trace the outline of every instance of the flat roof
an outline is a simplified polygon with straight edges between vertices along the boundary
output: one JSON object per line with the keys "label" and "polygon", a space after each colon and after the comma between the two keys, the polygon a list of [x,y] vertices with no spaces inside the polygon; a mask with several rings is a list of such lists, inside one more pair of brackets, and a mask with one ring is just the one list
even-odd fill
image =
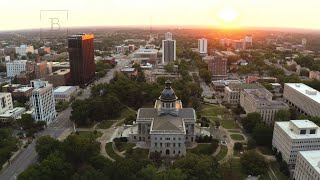
{"label": "flat roof", "polygon": [[61,86],[57,87],[56,89],[54,89],[53,93],[62,93],[73,90],[76,90],[76,86]]}
{"label": "flat roof", "polygon": [[125,68],[121,69],[121,72],[131,72],[135,71],[135,68]]}
{"label": "flat roof", "polygon": [[21,87],[16,89],[12,92],[25,92],[31,89],[33,89],[33,87]]}
{"label": "flat roof", "polygon": [[[292,139],[305,139],[320,138],[320,130],[318,126],[317,127],[318,131],[317,129],[316,134],[296,134],[294,131],[290,130],[290,122],[295,121],[310,121],[308,120],[290,120],[292,121],[279,122],[275,122],[275,124],[276,124]],[[298,124],[301,125],[305,125],[303,124]],[[305,128],[307,128],[306,126]]]}
{"label": "flat roof", "polygon": [[310,98],[311,99],[317,102],[318,103],[320,103],[320,92],[302,83],[285,83],[285,85],[286,85],[297,91],[303,95]]}
{"label": "flat roof", "polygon": [[318,128],[318,127],[314,122],[307,120],[291,120],[291,124],[292,123],[299,128]]}
{"label": "flat roof", "polygon": [[309,162],[312,167],[320,174],[320,150],[315,150],[311,151],[299,151],[299,152],[305,160]]}
{"label": "flat roof", "polygon": [[7,84],[2,87],[18,87],[22,85],[20,84]]}

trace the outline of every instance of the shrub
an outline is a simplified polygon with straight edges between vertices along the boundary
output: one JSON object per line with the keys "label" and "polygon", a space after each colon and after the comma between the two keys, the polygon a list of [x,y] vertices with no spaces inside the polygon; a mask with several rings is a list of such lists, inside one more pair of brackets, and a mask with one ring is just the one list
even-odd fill
{"label": "shrub", "polygon": [[239,151],[243,149],[243,144],[238,142],[237,141],[234,145],[234,150],[238,150]]}

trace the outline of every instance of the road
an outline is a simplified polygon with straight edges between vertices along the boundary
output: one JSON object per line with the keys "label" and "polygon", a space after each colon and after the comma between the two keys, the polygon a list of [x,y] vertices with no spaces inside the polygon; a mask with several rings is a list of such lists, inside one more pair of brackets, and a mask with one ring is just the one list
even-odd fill
{"label": "road", "polygon": [[[37,160],[37,154],[35,150],[35,139],[26,149],[22,150],[20,154],[5,168],[0,172],[0,180],[11,180],[16,179],[16,176],[22,172],[31,164],[35,163]],[[44,136],[45,135],[49,135],[56,139],[61,135],[62,135],[65,130],[73,128],[73,124],[70,119],[71,111],[72,111],[71,106],[65,110],[59,113],[55,121],[50,124],[46,129],[36,135],[36,137]],[[107,75],[100,79],[94,82],[94,84],[104,83],[108,83],[113,77],[115,71],[118,71],[124,67],[129,64],[130,60],[129,59],[126,59],[119,61],[116,67],[110,70]],[[82,94],[77,98],[81,99],[90,98],[90,85],[88,88],[84,89]]]}

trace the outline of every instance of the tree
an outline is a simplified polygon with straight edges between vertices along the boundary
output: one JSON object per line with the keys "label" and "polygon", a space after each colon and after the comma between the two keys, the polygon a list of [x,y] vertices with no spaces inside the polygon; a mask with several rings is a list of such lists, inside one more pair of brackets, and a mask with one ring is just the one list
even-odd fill
{"label": "tree", "polygon": [[235,150],[239,151],[243,149],[243,144],[238,142],[237,141],[234,145],[234,150]]}
{"label": "tree", "polygon": [[248,112],[247,117],[246,117],[242,119],[242,123],[244,127],[245,130],[249,133],[251,133],[257,124],[262,121],[261,115],[259,113],[255,112],[253,113],[249,113]]}
{"label": "tree", "polygon": [[186,180],[188,179],[186,174],[184,174],[182,170],[178,168],[171,168],[161,174],[160,177],[161,175],[161,179],[166,180]]}
{"label": "tree", "polygon": [[257,124],[253,130],[252,135],[253,139],[254,138],[258,145],[266,146],[270,146],[271,148],[273,133],[273,129],[269,126],[268,126],[263,123],[259,123],[258,126]]}
{"label": "tree", "polygon": [[246,152],[245,152],[241,158],[240,157],[240,162],[243,170],[246,174],[256,176],[258,175],[262,175],[266,173],[268,168],[268,164],[264,157],[253,150],[251,150]]}
{"label": "tree", "polygon": [[172,63],[168,63],[168,64],[164,66],[164,69],[169,73],[173,73],[175,69],[174,64]]}
{"label": "tree", "polygon": [[290,110],[284,109],[280,109],[275,115],[275,121],[289,121],[291,119],[291,115]]}
{"label": "tree", "polygon": [[219,120],[215,120],[215,124],[218,129],[220,125],[220,121]]}
{"label": "tree", "polygon": [[38,153],[40,160],[42,160],[46,158],[51,154],[59,149],[61,145],[59,141],[54,139],[51,137],[47,135],[48,136],[43,136],[41,137],[37,140],[35,148],[37,153]]}

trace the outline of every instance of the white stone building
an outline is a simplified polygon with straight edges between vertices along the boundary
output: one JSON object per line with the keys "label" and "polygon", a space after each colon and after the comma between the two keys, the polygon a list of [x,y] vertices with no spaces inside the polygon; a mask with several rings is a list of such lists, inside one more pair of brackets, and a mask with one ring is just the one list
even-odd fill
{"label": "white stone building", "polygon": [[315,150],[317,151],[302,151],[298,152],[294,174],[294,176],[293,176],[295,180],[320,180],[320,150]]}
{"label": "white stone building", "polygon": [[319,128],[316,124],[311,121],[307,120],[290,120],[292,121],[280,122],[275,122],[272,142],[272,146],[276,148],[282,155],[283,160],[290,166],[294,168],[296,163],[296,159],[299,151],[320,150],[320,132]]}
{"label": "white stone building", "polygon": [[15,120],[18,119],[20,119],[22,114],[26,111],[26,109],[22,107],[16,107],[16,108],[8,110],[2,114],[0,114],[0,121],[3,122],[7,122],[9,118],[10,119],[11,118]]}
{"label": "white stone building", "polygon": [[309,116],[320,116],[320,92],[302,83],[285,83],[284,86],[284,91],[283,96],[286,103],[292,106],[298,110],[301,113],[305,114]]}
{"label": "white stone building", "polygon": [[260,113],[262,119],[266,124],[271,125],[274,123],[275,115],[280,109],[289,109],[288,105],[281,101],[272,100],[272,93],[267,90],[268,89],[262,88],[260,89],[244,89],[240,94],[240,103],[241,107],[245,110],[246,113],[251,113],[256,112]]}
{"label": "white stone building", "polygon": [[129,136],[131,141],[145,142],[150,148],[150,152],[160,152],[162,156],[173,157],[177,155],[186,155],[186,145],[190,144],[190,143],[195,141],[195,130],[196,114],[194,109],[190,108],[183,108],[180,99],[179,101],[171,87],[171,82],[167,80],[166,84],[166,88],[162,91],[161,95],[158,100],[156,100],[154,108],[140,108],[138,111],[137,118],[135,126],[138,126],[138,131],[135,133],[131,133]]}
{"label": "white stone building", "polygon": [[208,40],[204,38],[200,39],[198,39],[198,50],[200,54],[207,54],[208,53],[207,48],[208,50]]}
{"label": "white stone building", "polygon": [[22,71],[26,71],[26,65],[27,61],[25,60],[17,60],[10,62],[6,63],[7,75],[7,77],[14,77],[22,72]]}
{"label": "white stone building", "polygon": [[7,111],[13,109],[13,106],[12,97],[11,93],[0,93],[0,114],[2,114]]}
{"label": "white stone building", "polygon": [[232,83],[225,87],[225,94],[224,98],[228,104],[235,105],[240,104],[240,92],[245,89],[253,89],[264,88],[263,86],[257,83],[248,84],[236,83]]}
{"label": "white stone building", "polygon": [[31,85],[34,89],[32,92],[32,97],[31,97],[33,108],[33,116],[36,121],[46,121],[49,125],[56,117],[55,102],[53,94],[53,86],[46,81],[37,80],[33,80],[32,82],[31,80]]}
{"label": "white stone building", "polygon": [[73,96],[74,98],[75,93],[77,92],[78,86],[60,86],[56,88],[53,92],[54,97],[55,101],[55,103],[59,103],[57,102],[61,101],[63,102],[70,101]]}

